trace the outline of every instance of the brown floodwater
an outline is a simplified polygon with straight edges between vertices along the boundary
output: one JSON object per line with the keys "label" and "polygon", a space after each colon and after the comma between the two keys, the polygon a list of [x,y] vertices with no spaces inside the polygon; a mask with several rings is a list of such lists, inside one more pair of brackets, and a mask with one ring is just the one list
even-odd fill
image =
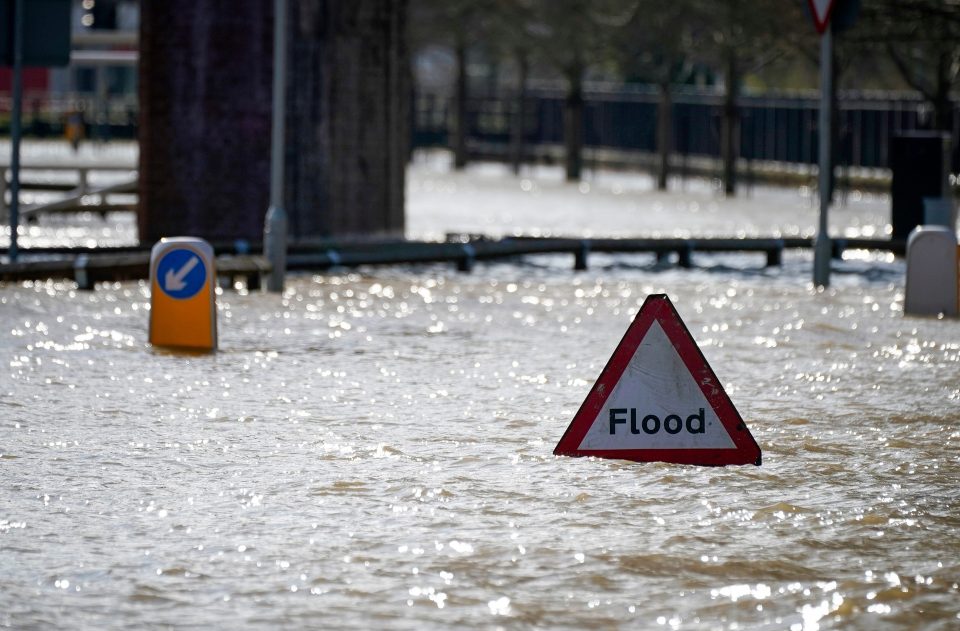
{"label": "brown floodwater", "polygon": [[[532,257],[521,263],[481,265],[469,276],[436,266],[294,276],[284,296],[228,291],[219,296],[220,351],[210,355],[179,355],[147,345],[148,284],[123,283],[78,293],[71,282],[0,285],[0,624],[17,628],[462,628],[957,629],[960,625],[960,321],[902,316],[903,263],[866,256],[838,263],[832,288],[818,293],[809,287],[810,258],[792,253],[782,269],[763,271],[754,257],[696,257],[697,271],[662,269],[643,256],[592,257],[590,272],[574,274],[568,257]],[[668,293],[762,448],[763,466],[711,468],[552,456],[552,450],[645,297],[656,292]]]}

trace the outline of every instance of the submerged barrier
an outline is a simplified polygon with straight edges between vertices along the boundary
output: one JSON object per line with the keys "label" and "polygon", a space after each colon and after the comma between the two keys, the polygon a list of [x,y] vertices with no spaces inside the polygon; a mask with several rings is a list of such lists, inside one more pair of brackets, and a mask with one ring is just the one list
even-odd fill
{"label": "submerged barrier", "polygon": [[[471,271],[477,262],[540,254],[571,254],[575,270],[588,270],[590,255],[594,253],[651,253],[661,265],[674,261],[682,268],[694,268],[693,253],[734,253],[755,252],[765,256],[764,266],[781,266],[784,249],[812,249],[813,239],[801,237],[770,238],[593,238],[513,237],[492,240],[479,235],[449,234],[445,242],[394,240],[358,242],[329,242],[294,245],[288,250],[287,269],[293,271],[321,271],[339,267],[433,263],[453,263],[462,273]],[[91,289],[96,282],[146,278],[149,274],[149,254],[144,250],[118,249],[37,249],[21,250],[21,262],[0,264],[0,281],[17,281],[67,278],[76,280],[80,288]],[[259,288],[262,276],[270,271],[270,264],[263,256],[222,254],[217,259],[217,273],[228,285],[238,279],[245,280],[249,289]],[[880,250],[903,256],[906,248],[903,240],[870,239],[832,239],[833,257],[840,258],[845,249]],[[237,251],[234,244],[215,248],[222,252]],[[30,261],[30,255],[41,255],[45,259]]]}

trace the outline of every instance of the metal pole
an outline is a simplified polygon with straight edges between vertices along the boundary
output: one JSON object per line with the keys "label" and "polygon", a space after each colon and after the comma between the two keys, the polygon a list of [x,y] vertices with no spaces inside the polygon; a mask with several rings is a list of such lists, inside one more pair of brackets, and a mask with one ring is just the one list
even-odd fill
{"label": "metal pole", "polygon": [[104,143],[107,141],[108,117],[108,89],[106,72],[106,68],[102,65],[98,65],[95,70],[96,82],[95,110],[94,114],[95,120],[95,132],[100,143]]}
{"label": "metal pole", "polygon": [[272,116],[271,157],[270,204],[266,215],[264,233],[264,253],[273,267],[267,280],[267,289],[271,292],[283,292],[286,267],[287,243],[287,216],[283,207],[284,149],[284,131],[286,72],[286,42],[287,0],[275,0],[274,54]]}
{"label": "metal pole", "polygon": [[821,37],[820,62],[819,156],[819,173],[818,186],[820,207],[818,231],[815,242],[814,249],[813,283],[819,287],[828,287],[830,281],[831,245],[828,229],[828,213],[831,195],[832,149],[832,72],[833,40],[832,28],[829,24]]}
{"label": "metal pole", "polygon": [[9,209],[10,235],[9,258],[11,262],[16,262],[18,255],[19,195],[20,183],[19,179],[20,161],[21,117],[23,49],[23,22],[24,0],[14,0],[13,67],[13,77],[12,94],[13,102],[11,120],[11,201]]}

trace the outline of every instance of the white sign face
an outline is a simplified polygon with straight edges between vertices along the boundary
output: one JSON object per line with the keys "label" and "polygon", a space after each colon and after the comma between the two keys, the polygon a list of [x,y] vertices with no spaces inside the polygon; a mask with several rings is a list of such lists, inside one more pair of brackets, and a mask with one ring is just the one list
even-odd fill
{"label": "white sign face", "polygon": [[659,323],[655,320],[630,360],[622,376],[605,402],[579,446],[580,451],[622,449],[736,449],[735,444]]}

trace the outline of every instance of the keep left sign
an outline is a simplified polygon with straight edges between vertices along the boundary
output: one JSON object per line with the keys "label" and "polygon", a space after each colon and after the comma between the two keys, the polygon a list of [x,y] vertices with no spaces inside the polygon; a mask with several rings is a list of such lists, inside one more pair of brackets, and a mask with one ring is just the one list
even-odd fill
{"label": "keep left sign", "polygon": [[200,254],[189,248],[180,247],[171,249],[160,258],[157,265],[157,279],[159,288],[170,297],[177,299],[189,299],[202,290],[206,282],[206,267]]}
{"label": "keep left sign", "polygon": [[651,295],[647,299],[555,449],[555,455],[615,458],[644,462],[653,461],[701,465],[761,464],[761,450],[751,434],[674,307],[666,295]]}
{"label": "keep left sign", "polygon": [[150,266],[151,278],[150,342],[157,346],[204,350],[214,350],[217,346],[217,328],[215,294],[215,263],[213,250],[209,243],[202,239],[191,237],[162,238],[152,249]]}

